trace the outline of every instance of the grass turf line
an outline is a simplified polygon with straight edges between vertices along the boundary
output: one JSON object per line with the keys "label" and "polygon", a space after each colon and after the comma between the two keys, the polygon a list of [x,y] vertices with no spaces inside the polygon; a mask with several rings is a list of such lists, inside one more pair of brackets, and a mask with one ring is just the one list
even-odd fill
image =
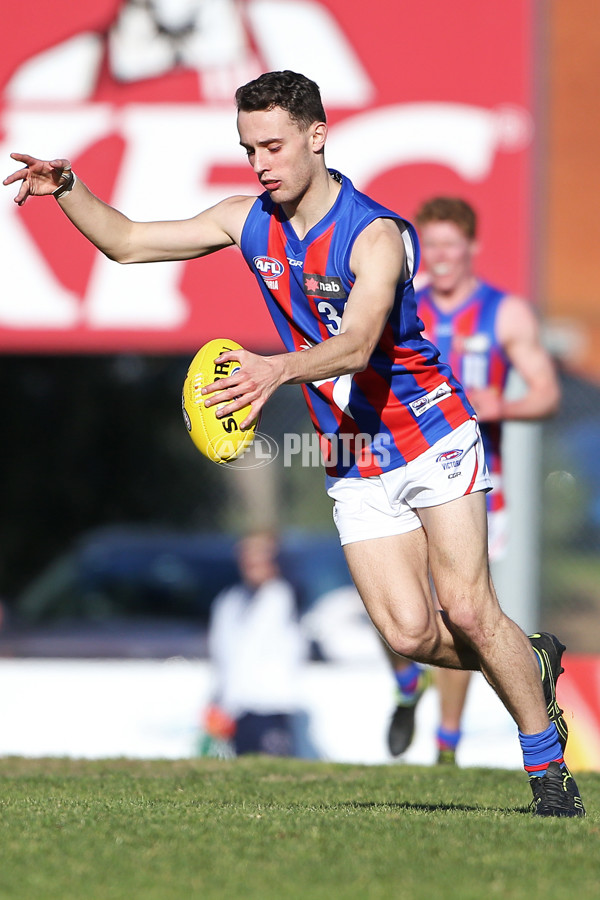
{"label": "grass turf line", "polygon": [[551,897],[558,900],[597,895],[597,845],[600,820],[600,774],[584,774],[577,778],[589,813],[585,820],[541,820],[526,812],[531,793],[523,772],[396,765],[364,766],[248,757],[237,760],[127,761],[26,760],[14,758],[0,760],[0,898],[50,900],[180,900],[184,898],[344,900],[404,897],[414,900],[479,900],[484,896],[520,900]]}

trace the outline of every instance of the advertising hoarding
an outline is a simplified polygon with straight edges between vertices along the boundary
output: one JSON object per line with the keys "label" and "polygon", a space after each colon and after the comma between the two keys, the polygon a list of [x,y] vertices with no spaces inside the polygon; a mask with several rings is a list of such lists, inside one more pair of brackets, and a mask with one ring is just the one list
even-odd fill
{"label": "advertising hoarding", "polygon": [[[342,0],[98,0],[75,8],[64,0],[49,5],[32,0],[26,18],[15,8],[7,11],[0,58],[0,137],[5,175],[16,168],[8,154],[15,150],[44,158],[65,157],[96,194],[134,219],[188,218],[231,193],[259,193],[257,182],[238,143],[233,96],[237,86],[267,70],[288,68],[303,72],[320,84],[330,124],[326,160],[362,189],[410,220],[420,201],[436,193],[460,194],[473,203],[481,216],[481,269],[486,278],[511,291],[527,294],[530,286],[531,172],[534,125],[532,93],[532,4],[518,0],[482,4],[469,0],[390,4],[375,0],[368,5]],[[280,344],[249,271],[235,248],[201,260],[122,267],[106,259],[76,232],[51,199],[30,201],[21,210],[13,202],[15,188],[1,191],[0,350],[19,352],[190,352],[212,337],[226,334],[253,350],[276,349]]]}

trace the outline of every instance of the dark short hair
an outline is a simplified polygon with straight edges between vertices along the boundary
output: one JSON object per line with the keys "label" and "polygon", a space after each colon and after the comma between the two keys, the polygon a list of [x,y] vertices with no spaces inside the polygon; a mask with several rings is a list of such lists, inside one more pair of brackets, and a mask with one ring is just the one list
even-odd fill
{"label": "dark short hair", "polygon": [[304,75],[288,70],[265,73],[237,89],[235,98],[238,111],[249,112],[272,109],[277,106],[287,111],[290,116],[301,128],[306,129],[314,122],[326,122],[326,116],[318,85]]}
{"label": "dark short hair", "polygon": [[437,196],[423,203],[417,211],[414,219],[418,228],[432,222],[448,221],[457,225],[469,239],[475,239],[477,231],[477,216],[472,206],[462,198],[446,196]]}

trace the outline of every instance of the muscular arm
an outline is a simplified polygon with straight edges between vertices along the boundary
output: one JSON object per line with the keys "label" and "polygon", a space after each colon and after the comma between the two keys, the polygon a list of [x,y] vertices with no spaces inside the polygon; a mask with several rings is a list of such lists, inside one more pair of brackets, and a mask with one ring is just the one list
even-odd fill
{"label": "muscular arm", "polygon": [[251,403],[251,412],[242,425],[249,424],[260,411],[267,400],[279,386],[286,383],[295,384],[326,380],[340,375],[362,371],[366,366],[380,338],[393,306],[396,286],[404,270],[404,247],[399,229],[392,220],[378,219],[369,225],[356,240],[351,259],[351,266],[355,275],[355,283],[349,295],[341,323],[340,333],[306,350],[263,357],[244,351],[223,354],[220,360],[237,359],[242,367],[230,378],[220,380],[204,389],[206,393],[226,389],[216,397],[205,401],[207,405],[231,399],[232,403],[218,412],[224,416]]}
{"label": "muscular arm", "polygon": [[[97,197],[78,179],[73,189],[57,202],[76,228],[109,258],[121,263],[133,263],[188,259],[205,255],[239,242],[244,221],[255,198],[239,196],[229,198],[187,220],[151,222],[135,222]],[[48,196],[59,186],[68,161],[63,159],[43,161],[24,154],[11,154],[12,158],[24,163],[24,167],[4,180],[4,185],[21,181],[15,201],[20,205],[24,204],[29,196]]]}
{"label": "muscular arm", "polygon": [[530,420],[548,417],[557,411],[560,401],[560,388],[552,359],[542,344],[538,320],[530,304],[521,298],[509,295],[502,303],[498,313],[497,326],[498,338],[515,371],[520,375],[525,385],[525,392],[516,399],[484,396],[487,392],[472,391],[469,395],[481,421],[492,420]]}
{"label": "muscular arm", "polygon": [[304,383],[361,371],[365,368],[380,338],[393,306],[396,288],[404,267],[404,247],[398,227],[390,220],[378,219],[366,228],[356,241],[351,258],[351,266],[355,274],[355,283],[349,295],[341,322],[340,333],[306,351],[284,354],[281,359],[283,383]]}

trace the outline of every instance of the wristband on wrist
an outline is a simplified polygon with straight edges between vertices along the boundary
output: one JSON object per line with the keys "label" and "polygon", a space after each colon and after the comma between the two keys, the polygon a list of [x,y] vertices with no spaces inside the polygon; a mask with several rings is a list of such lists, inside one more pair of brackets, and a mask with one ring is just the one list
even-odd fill
{"label": "wristband on wrist", "polygon": [[61,176],[62,179],[65,175],[67,176],[64,182],[58,186],[58,187],[53,193],[53,195],[56,199],[60,199],[71,191],[76,183],[77,179],[75,174],[70,167],[65,167]]}

